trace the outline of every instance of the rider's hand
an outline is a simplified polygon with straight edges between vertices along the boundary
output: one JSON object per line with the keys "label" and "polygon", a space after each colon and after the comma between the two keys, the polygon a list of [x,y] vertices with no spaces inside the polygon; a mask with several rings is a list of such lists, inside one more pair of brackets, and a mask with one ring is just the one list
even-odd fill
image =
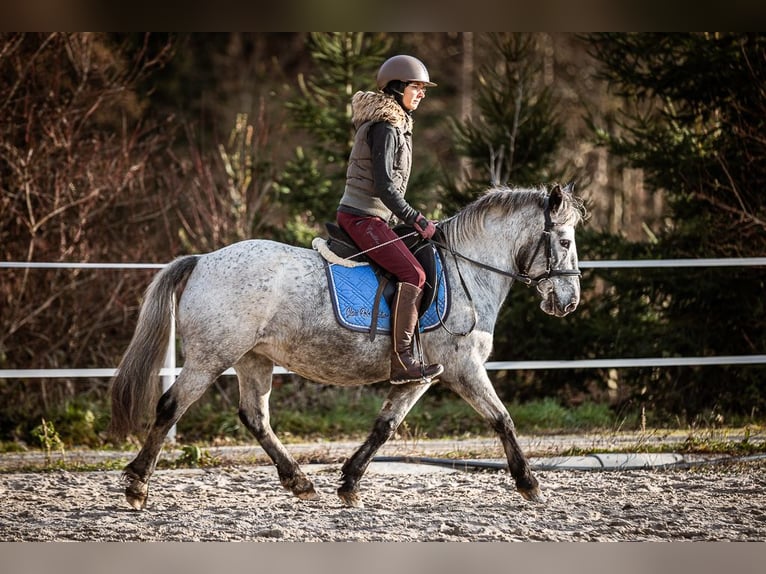
{"label": "rider's hand", "polygon": [[419,234],[425,239],[431,239],[434,234],[436,230],[436,226],[433,222],[429,220],[421,214],[415,219],[414,227]]}

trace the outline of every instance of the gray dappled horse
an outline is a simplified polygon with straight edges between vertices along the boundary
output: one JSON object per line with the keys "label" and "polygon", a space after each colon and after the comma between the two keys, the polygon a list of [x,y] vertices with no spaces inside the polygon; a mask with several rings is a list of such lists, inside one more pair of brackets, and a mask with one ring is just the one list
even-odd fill
{"label": "gray dappled horse", "polygon": [[[135,510],[146,507],[149,482],[168,431],[224,370],[233,367],[239,380],[239,417],[275,464],[282,485],[303,500],[318,498],[313,485],[274,433],[269,422],[269,400],[275,364],[314,382],[345,386],[371,384],[389,379],[390,337],[379,336],[372,341],[368,335],[339,326],[334,315],[322,258],[316,251],[267,240],[245,240],[206,254],[179,257],[159,272],[148,287],[134,334],[112,383],[112,431],[118,438],[142,428],[155,405],[155,416],[139,454],[125,467],[126,499]],[[496,318],[514,280],[536,286],[542,301],[539,306],[547,314],[563,318],[579,304],[580,286],[574,228],[584,217],[584,207],[571,188],[554,186],[550,190],[494,188],[439,225],[444,235],[441,250],[445,272],[451,278],[450,311],[441,327],[420,336],[425,361],[445,365],[439,381],[464,399],[496,430],[506,453],[509,470],[522,497],[540,501],[539,486],[516,439],[513,420],[493,388],[484,366],[491,352]],[[349,506],[362,506],[358,485],[373,455],[394,433],[410,409],[431,385],[431,381],[392,386],[367,439],[343,466],[338,496]],[[157,375],[167,349],[174,293],[178,299],[175,317],[185,356],[184,365],[175,383],[160,398]]]}

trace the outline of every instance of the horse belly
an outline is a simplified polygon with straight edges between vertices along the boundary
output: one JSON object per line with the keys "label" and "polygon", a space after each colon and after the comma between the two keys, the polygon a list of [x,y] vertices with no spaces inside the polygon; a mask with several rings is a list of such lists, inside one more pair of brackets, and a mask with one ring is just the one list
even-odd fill
{"label": "horse belly", "polygon": [[330,320],[312,322],[295,329],[284,329],[280,336],[268,337],[272,342],[258,346],[255,350],[270,357],[275,363],[290,371],[310,380],[321,383],[345,386],[365,385],[385,380],[389,377],[389,346],[384,339],[379,338],[371,342],[366,334],[353,332],[338,325],[330,314]]}

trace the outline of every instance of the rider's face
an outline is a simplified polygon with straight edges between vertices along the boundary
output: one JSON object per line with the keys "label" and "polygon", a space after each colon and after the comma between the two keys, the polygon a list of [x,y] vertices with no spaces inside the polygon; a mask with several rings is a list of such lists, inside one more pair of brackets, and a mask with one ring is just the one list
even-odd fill
{"label": "rider's face", "polygon": [[416,110],[420,102],[426,96],[426,89],[425,85],[419,82],[412,82],[405,87],[402,99],[403,106],[410,111]]}

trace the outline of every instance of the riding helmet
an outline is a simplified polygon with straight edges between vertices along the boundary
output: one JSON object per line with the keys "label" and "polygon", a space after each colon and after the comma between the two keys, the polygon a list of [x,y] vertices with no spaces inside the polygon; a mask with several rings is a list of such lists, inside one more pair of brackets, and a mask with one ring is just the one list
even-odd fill
{"label": "riding helmet", "polygon": [[398,80],[405,83],[414,82],[421,82],[428,87],[435,87],[437,84],[430,81],[428,70],[422,61],[412,56],[406,55],[396,55],[386,60],[381,66],[377,75],[377,85],[379,89],[383,89],[393,80]]}

